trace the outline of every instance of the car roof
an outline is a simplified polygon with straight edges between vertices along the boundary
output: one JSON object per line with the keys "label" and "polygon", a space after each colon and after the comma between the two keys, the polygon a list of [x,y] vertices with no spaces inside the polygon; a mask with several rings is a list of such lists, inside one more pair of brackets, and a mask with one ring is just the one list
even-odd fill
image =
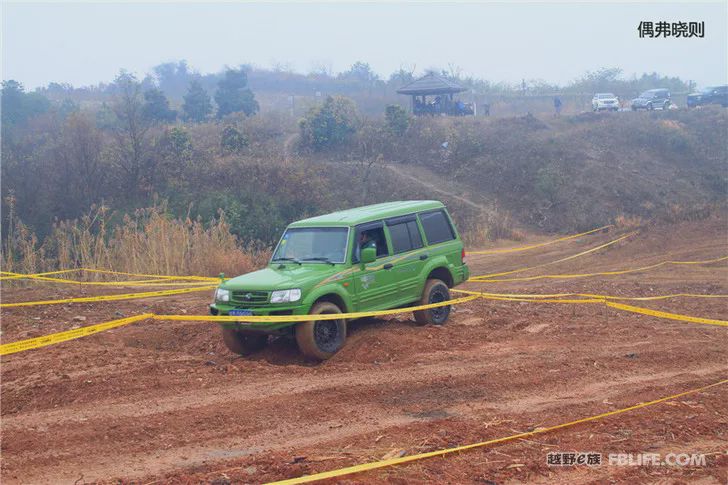
{"label": "car roof", "polygon": [[359,207],[340,211],[309,218],[294,222],[288,227],[297,227],[350,226],[383,219],[400,216],[417,212],[436,209],[445,207],[442,202],[431,200],[426,200],[422,201],[395,201]]}
{"label": "car roof", "polygon": [[612,93],[604,92],[602,93],[596,93],[595,96],[616,96]]}

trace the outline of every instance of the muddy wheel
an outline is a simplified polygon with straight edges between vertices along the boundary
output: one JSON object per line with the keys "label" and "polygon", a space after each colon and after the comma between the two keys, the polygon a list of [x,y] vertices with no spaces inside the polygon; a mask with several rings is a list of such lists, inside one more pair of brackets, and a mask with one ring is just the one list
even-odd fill
{"label": "muddy wheel", "polygon": [[[347,329],[346,319],[311,321],[297,323],[295,330],[296,339],[300,352],[311,359],[325,360],[331,357],[342,348],[346,339]],[[310,315],[325,314],[338,314],[342,313],[341,309],[332,302],[319,302],[314,305],[310,311]]]}
{"label": "muddy wheel", "polygon": [[[422,297],[417,305],[423,305],[435,303],[439,303],[445,301],[450,300],[450,295],[448,286],[442,281],[438,279],[428,279],[424,289]],[[441,325],[447,321],[451,309],[450,305],[433,308],[428,310],[413,311],[417,324],[422,325],[430,324]]]}
{"label": "muddy wheel", "polygon": [[228,349],[235,353],[246,356],[263,349],[267,343],[268,336],[264,334],[249,333],[240,331],[233,328],[227,328],[223,327],[222,330],[223,340]]}

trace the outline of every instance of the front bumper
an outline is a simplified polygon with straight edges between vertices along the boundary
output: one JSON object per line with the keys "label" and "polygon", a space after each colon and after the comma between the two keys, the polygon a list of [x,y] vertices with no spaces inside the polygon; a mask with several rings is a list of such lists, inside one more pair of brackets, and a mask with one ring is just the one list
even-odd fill
{"label": "front bumper", "polygon": [[[220,322],[221,326],[230,328],[243,329],[250,331],[268,333],[273,333],[291,326],[296,322]],[[297,315],[305,315],[309,313],[309,305],[280,305],[250,308],[251,311],[254,316],[274,316]],[[216,316],[220,315],[225,316],[229,315],[230,310],[237,309],[246,309],[237,305],[233,305],[216,302],[209,306],[211,315]]]}

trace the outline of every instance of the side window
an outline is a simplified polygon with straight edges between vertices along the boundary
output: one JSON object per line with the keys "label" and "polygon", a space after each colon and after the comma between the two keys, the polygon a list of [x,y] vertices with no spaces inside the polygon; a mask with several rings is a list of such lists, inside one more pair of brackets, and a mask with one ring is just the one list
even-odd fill
{"label": "side window", "polygon": [[387,224],[390,234],[394,254],[397,254],[415,249],[421,248],[423,246],[422,239],[420,235],[416,220],[412,219],[406,221],[390,223]]}
{"label": "side window", "polygon": [[455,239],[455,234],[443,210],[438,210],[433,212],[421,213],[420,212],[419,217],[423,227],[427,240],[430,245],[439,243]]}
{"label": "side window", "polygon": [[354,248],[352,260],[355,263],[360,261],[361,248],[369,247],[375,247],[377,258],[385,256],[388,256],[388,250],[386,240],[384,233],[383,225],[380,221],[379,223],[367,224],[356,228],[355,237]]}

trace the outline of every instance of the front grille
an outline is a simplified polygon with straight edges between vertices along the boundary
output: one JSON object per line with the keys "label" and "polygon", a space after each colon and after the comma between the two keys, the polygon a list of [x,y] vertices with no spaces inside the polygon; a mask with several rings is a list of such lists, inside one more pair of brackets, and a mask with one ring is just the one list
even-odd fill
{"label": "front grille", "polygon": [[269,300],[269,291],[263,291],[235,290],[237,291],[232,291],[231,299],[231,303],[247,308],[248,307],[254,307],[265,306]]}

